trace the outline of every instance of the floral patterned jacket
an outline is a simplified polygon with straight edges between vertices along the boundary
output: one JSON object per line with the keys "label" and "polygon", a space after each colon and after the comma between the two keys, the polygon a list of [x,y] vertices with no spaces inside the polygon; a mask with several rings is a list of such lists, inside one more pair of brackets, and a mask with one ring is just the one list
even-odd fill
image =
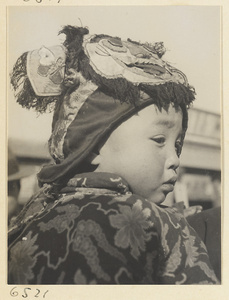
{"label": "floral patterned jacket", "polygon": [[125,181],[116,175],[107,173],[85,173],[73,177],[55,200],[46,192],[48,187],[43,187],[41,191],[31,199],[9,231],[8,277],[8,284],[15,284],[216,284],[217,280],[210,264],[205,245],[176,208],[166,208],[158,206],[137,195],[131,193]]}

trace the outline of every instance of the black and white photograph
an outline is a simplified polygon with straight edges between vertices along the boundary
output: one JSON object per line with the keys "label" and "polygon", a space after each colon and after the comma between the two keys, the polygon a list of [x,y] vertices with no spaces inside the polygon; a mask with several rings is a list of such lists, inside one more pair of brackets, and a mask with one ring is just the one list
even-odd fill
{"label": "black and white photograph", "polygon": [[[29,6],[8,6],[7,11],[7,172],[7,236],[8,240],[6,261],[7,283],[14,289],[22,285],[30,288],[26,293],[35,296],[36,286],[55,285],[222,285],[222,164],[221,43],[221,6],[169,5],[165,6],[106,6]],[[43,288],[41,297],[49,299],[47,290]]]}

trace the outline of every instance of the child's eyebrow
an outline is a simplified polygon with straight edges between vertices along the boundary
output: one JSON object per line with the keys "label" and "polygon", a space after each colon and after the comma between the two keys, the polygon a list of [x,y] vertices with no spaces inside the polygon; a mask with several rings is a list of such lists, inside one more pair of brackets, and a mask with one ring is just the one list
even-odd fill
{"label": "child's eyebrow", "polygon": [[165,120],[161,119],[162,120],[158,120],[156,123],[156,125],[162,125],[167,127],[170,128],[175,126],[175,122],[172,120]]}

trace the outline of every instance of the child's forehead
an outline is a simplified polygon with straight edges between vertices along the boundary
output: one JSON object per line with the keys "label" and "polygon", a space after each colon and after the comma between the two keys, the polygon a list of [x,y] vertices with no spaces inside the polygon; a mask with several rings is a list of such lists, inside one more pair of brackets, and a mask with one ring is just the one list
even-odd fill
{"label": "child's forehead", "polygon": [[152,104],[138,112],[137,116],[141,118],[143,122],[152,123],[156,125],[160,125],[170,127],[179,122],[183,117],[182,111],[180,107],[176,107],[176,109],[171,103],[166,111],[164,108],[160,109],[154,104]]}
{"label": "child's forehead", "polygon": [[147,136],[152,134],[152,132],[165,131],[173,131],[177,132],[181,134],[183,130],[182,124],[183,120],[183,114],[181,109],[174,108],[171,104],[167,110],[163,109],[159,110],[157,106],[152,104],[141,110],[136,114],[131,117],[122,123],[112,132],[112,136],[118,136],[116,135],[124,136],[128,135],[137,137],[137,135],[142,136]]}

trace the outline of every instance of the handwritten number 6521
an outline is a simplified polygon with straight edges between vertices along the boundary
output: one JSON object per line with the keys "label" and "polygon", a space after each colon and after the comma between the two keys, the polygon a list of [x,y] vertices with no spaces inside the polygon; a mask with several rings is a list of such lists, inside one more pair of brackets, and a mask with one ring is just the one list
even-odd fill
{"label": "handwritten number 6521", "polygon": [[[11,289],[10,294],[12,297],[16,297],[19,296],[19,292],[15,289],[18,287],[15,287]],[[30,288],[24,288],[24,290],[22,296],[23,298],[27,298],[28,297],[28,293],[30,292],[27,292],[33,290]],[[37,291],[36,294],[34,296],[35,298],[39,298],[39,294],[42,292],[38,289],[35,290]],[[43,295],[43,297],[44,299],[48,291],[47,289]],[[30,295],[31,297],[31,294]]]}

